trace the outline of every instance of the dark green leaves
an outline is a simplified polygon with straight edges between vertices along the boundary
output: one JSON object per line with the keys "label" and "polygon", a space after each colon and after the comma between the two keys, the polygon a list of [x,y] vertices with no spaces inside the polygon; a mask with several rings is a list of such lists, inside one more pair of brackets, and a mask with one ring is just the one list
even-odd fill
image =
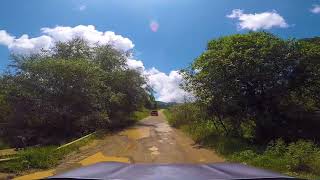
{"label": "dark green leaves", "polygon": [[116,128],[116,126],[128,124],[132,113],[149,102],[149,93],[142,87],[146,84],[145,80],[139,72],[128,68],[126,64],[127,56],[125,52],[121,52],[115,49],[111,46],[101,46],[89,44],[82,39],[77,38],[65,43],[58,42],[55,47],[48,51],[30,56],[14,56],[14,73],[8,74],[1,77],[0,97],[1,125],[6,131],[1,133],[17,146],[22,143],[22,138],[26,145],[59,143],[65,139],[70,138],[84,134],[103,128]]}
{"label": "dark green leaves", "polygon": [[[209,41],[207,50],[193,62],[190,68],[183,71],[184,76],[188,82],[186,89],[191,90],[202,104],[206,106],[208,115],[213,115],[229,120],[236,135],[242,132],[237,132],[241,123],[249,119],[254,121],[257,126],[256,133],[256,138],[262,140],[279,137],[283,137],[286,139],[293,139],[299,137],[315,137],[320,138],[309,126],[304,126],[302,122],[309,118],[308,122],[318,127],[318,121],[313,120],[311,114],[315,111],[320,109],[319,103],[320,101],[318,93],[320,76],[319,70],[320,58],[320,47],[317,43],[305,41],[288,40],[284,40],[271,34],[263,32],[251,32],[246,34],[239,34],[220,38],[220,39]],[[295,114],[298,116],[292,116],[289,114]]]}

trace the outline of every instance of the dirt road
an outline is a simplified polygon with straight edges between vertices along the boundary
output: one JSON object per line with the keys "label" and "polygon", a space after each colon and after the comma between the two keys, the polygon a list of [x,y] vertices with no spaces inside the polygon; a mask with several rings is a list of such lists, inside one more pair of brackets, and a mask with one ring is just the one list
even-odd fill
{"label": "dirt road", "polygon": [[53,170],[40,172],[40,175],[44,174],[46,176],[61,173],[75,168],[92,164],[104,161],[112,161],[132,163],[208,163],[221,162],[225,161],[213,152],[215,151],[200,148],[188,137],[183,133],[169,126],[162,112],[159,112],[159,116],[150,116],[142,120],[133,127],[116,134],[107,136],[100,140],[96,140],[92,143],[80,149],[80,152],[76,152],[68,156],[63,163]]}

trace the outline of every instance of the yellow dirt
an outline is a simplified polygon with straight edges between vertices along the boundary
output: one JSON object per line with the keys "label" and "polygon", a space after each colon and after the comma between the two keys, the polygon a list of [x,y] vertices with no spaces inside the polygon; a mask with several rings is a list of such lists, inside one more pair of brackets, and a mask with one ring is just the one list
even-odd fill
{"label": "yellow dirt", "polygon": [[[101,162],[117,162],[130,163],[130,161],[128,158],[124,157],[109,156],[105,156],[102,152],[99,152],[95,154],[84,159],[79,162],[82,166],[86,166],[94,164]],[[23,176],[18,177],[13,180],[25,180],[42,179],[51,176],[52,176],[55,174],[55,170],[53,169],[50,170],[38,172]]]}
{"label": "yellow dirt", "polygon": [[99,162],[117,162],[130,163],[129,159],[124,157],[109,156],[105,156],[102,152],[99,152],[95,154],[91,156],[90,156],[79,162],[82,166],[87,166],[93,164],[95,164]]}
{"label": "yellow dirt", "polygon": [[141,121],[134,127],[121,132],[106,136],[102,139],[97,140],[79,149],[79,152],[71,154],[65,158],[63,162],[53,170],[45,171],[32,174],[25,176],[19,177],[19,179],[35,179],[44,178],[52,175],[66,172],[70,170],[78,168],[82,166],[86,166],[101,162],[112,162],[135,163],[202,163],[211,163],[222,162],[225,160],[220,157],[212,150],[198,147],[193,140],[182,132],[169,126],[162,112],[160,111],[158,116],[151,116]]}
{"label": "yellow dirt", "polygon": [[2,156],[13,155],[17,153],[18,152],[14,150],[16,149],[3,149],[5,150],[0,150],[0,156]]}
{"label": "yellow dirt", "polygon": [[16,180],[26,180],[41,179],[51,176],[53,176],[55,171],[55,170],[52,169],[52,170],[43,171],[34,173],[28,175],[22,176],[15,178],[13,179]]}
{"label": "yellow dirt", "polygon": [[150,136],[150,128],[146,127],[142,127],[144,128],[138,128],[130,129],[126,130],[119,134],[122,135],[127,136],[128,138],[136,140],[148,137]]}

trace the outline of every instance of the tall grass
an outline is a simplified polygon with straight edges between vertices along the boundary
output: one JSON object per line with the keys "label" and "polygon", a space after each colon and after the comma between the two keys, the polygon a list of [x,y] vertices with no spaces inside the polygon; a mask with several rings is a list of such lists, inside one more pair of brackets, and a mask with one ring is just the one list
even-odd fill
{"label": "tall grass", "polygon": [[[72,152],[78,151],[80,147],[88,143],[94,139],[100,138],[106,133],[98,132],[91,136],[90,136],[75,143],[57,150],[58,146],[34,147],[28,148],[19,152],[15,157],[18,158],[8,161],[4,162],[0,162],[0,172],[17,173],[27,170],[32,169],[46,169],[54,167],[68,154]],[[130,120],[137,121],[149,116],[149,109],[142,109],[142,110],[134,112]],[[0,143],[1,146],[1,140]]]}
{"label": "tall grass", "polygon": [[165,116],[168,122],[171,118],[172,120],[172,114],[170,110],[168,109],[163,109],[163,111],[162,111]]}
{"label": "tall grass", "polygon": [[313,142],[309,141],[301,140],[287,144],[280,139],[276,140],[278,141],[269,144],[265,150],[260,153],[251,149],[240,151],[230,155],[229,159],[233,161],[245,163],[255,166],[285,173],[290,175],[297,176],[305,178],[312,179],[317,177],[320,178],[320,148],[316,146]]}
{"label": "tall grass", "polygon": [[143,119],[149,116],[150,112],[151,111],[145,108],[142,109],[138,111],[136,111],[132,114],[132,118],[134,121],[138,121]]}
{"label": "tall grass", "polygon": [[[320,179],[320,147],[315,144],[311,141],[302,140],[290,143],[286,143],[280,139],[263,146],[254,144],[250,141],[250,129],[248,130],[248,126],[244,126],[244,137],[237,137],[225,136],[220,127],[209,120],[203,118],[201,115],[197,117],[197,110],[189,105],[187,106],[175,107],[164,111],[164,113],[167,118],[169,124],[179,128],[193,138],[198,143],[199,143],[205,147],[214,149],[218,153],[226,158],[226,161],[243,163],[258,167],[272,170],[294,176],[310,179]],[[192,114],[191,117],[187,115]],[[193,109],[188,109],[190,107]]]}
{"label": "tall grass", "polygon": [[95,135],[89,137],[70,145],[60,149],[57,149],[57,146],[35,147],[28,148],[19,152],[16,157],[16,159],[4,162],[0,162],[0,172],[14,173],[18,173],[26,170],[33,169],[47,169],[49,168],[54,167],[68,154],[75,151],[78,151],[80,147],[88,143],[97,137]]}
{"label": "tall grass", "polygon": [[4,142],[0,137],[0,150],[3,149],[9,148],[9,146],[6,142],[5,144],[5,140]]}

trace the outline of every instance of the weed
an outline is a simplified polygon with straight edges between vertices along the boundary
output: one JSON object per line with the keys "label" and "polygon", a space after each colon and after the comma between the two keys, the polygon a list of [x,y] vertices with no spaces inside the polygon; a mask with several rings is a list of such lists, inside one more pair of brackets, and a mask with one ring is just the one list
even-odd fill
{"label": "weed", "polygon": [[143,108],[145,109],[143,109],[139,111],[135,111],[132,115],[132,119],[136,121],[142,120],[143,119],[149,116],[150,112],[150,110]]}
{"label": "weed", "polygon": [[35,147],[28,148],[19,152],[16,157],[18,158],[8,161],[4,162],[0,162],[0,172],[18,173],[19,172],[31,169],[47,169],[56,166],[59,162],[61,160],[68,154],[72,152],[76,151],[82,146],[88,143],[94,139],[95,139],[95,135],[91,136],[89,136],[89,137],[70,145],[60,149],[57,149],[57,146]]}
{"label": "weed", "polygon": [[6,144],[4,140],[0,139],[0,150],[3,149],[9,148],[9,145],[7,143]]}
{"label": "weed", "polygon": [[181,118],[183,114],[188,114],[179,109],[170,109],[164,111],[169,123],[174,126],[179,128],[193,138],[197,143],[201,143],[205,147],[212,148],[221,155],[225,157],[227,161],[244,163],[249,165],[272,170],[287,174],[293,176],[309,179],[316,179],[320,174],[320,148],[311,141],[301,140],[287,144],[281,139],[271,142],[266,146],[254,144],[250,141],[252,132],[250,132],[250,126],[247,125],[244,129],[246,137],[238,137],[227,136],[221,133],[221,128],[210,121],[204,119],[200,116],[189,116],[182,121],[176,118]]}

